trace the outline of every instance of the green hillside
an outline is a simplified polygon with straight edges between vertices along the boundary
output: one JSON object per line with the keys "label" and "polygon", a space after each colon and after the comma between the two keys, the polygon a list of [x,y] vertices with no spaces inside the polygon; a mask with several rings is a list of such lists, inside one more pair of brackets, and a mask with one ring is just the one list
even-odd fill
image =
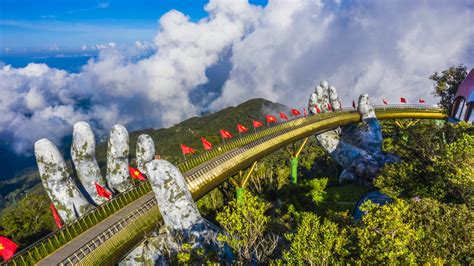
{"label": "green hillside", "polygon": [[[241,104],[235,107],[228,107],[217,112],[199,117],[193,117],[171,127],[158,129],[146,129],[132,132],[130,135],[131,158],[135,157],[136,142],[140,134],[147,134],[151,136],[155,142],[156,152],[169,161],[176,163],[184,161],[180,147],[181,143],[200,151],[203,150],[200,138],[202,136],[215,145],[223,142],[219,133],[219,129],[224,129],[228,131],[235,137],[239,136],[236,125],[238,123],[242,124],[252,130],[252,119],[264,122],[266,114],[272,114],[277,116],[279,112],[284,112],[289,113],[290,109],[286,106],[268,101],[264,99],[252,99]],[[98,161],[102,169],[106,162],[106,142],[98,146],[97,153]]]}

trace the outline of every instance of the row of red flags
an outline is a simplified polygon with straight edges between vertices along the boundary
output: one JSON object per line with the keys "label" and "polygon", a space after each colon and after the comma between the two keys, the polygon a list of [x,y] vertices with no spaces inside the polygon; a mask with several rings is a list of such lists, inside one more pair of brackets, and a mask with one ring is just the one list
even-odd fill
{"label": "row of red flags", "polygon": [[[181,148],[183,155],[191,154],[197,151],[196,150],[188,146],[181,144]],[[223,140],[233,138],[232,134],[228,131],[224,129],[219,130],[221,136]],[[211,150],[213,145],[207,140],[203,137],[201,137],[201,141],[205,150]],[[249,129],[243,125],[238,123],[237,125],[237,129],[239,133],[246,133]],[[266,123],[273,123],[278,121],[276,117],[271,115],[266,115]],[[255,120],[252,121],[254,129],[263,126],[262,122]],[[301,115],[301,112],[297,109],[291,109],[291,112],[294,117]],[[282,120],[289,120],[288,116],[281,111],[279,115]],[[406,98],[401,97],[400,100],[401,103],[407,103]],[[332,107],[328,102],[326,108],[330,111],[332,110]],[[425,103],[425,100],[423,98],[419,98],[419,103]],[[388,104],[388,100],[383,98],[382,102],[386,105]],[[316,105],[316,112],[319,113],[321,112],[320,108]],[[356,104],[354,100],[352,103],[353,108],[356,108]],[[307,116],[306,108],[304,108],[304,116]]]}
{"label": "row of red flags", "polygon": [[[400,99],[400,103],[407,103],[407,102],[406,98],[402,97]],[[388,100],[384,98],[382,101],[384,104],[384,105],[388,105]],[[419,98],[418,102],[421,103],[426,103],[424,99],[423,98]],[[354,100],[352,103],[353,108],[356,108],[356,104]]]}
{"label": "row of red flags", "polygon": [[[196,152],[194,149],[181,143],[181,150],[184,155],[189,154]],[[224,129],[219,130],[222,140],[233,138],[233,135],[228,131]],[[211,150],[213,145],[208,140],[201,136],[201,141],[205,150]],[[266,115],[266,121],[268,124],[278,122],[278,119],[274,116],[270,115]],[[245,133],[250,129],[239,123],[237,125],[237,129],[239,133]],[[264,125],[262,122],[253,119],[252,124],[254,129],[258,128]],[[292,109],[291,112],[294,117],[301,115],[301,112],[297,109]],[[289,120],[288,116],[284,113],[280,111],[279,116],[282,120]],[[306,109],[304,109],[304,113],[306,117]]]}

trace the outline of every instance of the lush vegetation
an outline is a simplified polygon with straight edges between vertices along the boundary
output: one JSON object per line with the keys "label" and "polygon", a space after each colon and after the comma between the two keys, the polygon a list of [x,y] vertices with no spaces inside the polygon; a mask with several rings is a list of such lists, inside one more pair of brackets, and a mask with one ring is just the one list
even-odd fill
{"label": "lush vegetation", "polygon": [[54,221],[50,211],[49,200],[44,193],[33,192],[28,194],[19,201],[17,205],[7,207],[2,213],[0,217],[0,235],[2,235],[10,237],[18,243],[25,245],[34,241],[52,231],[54,227]]}
{"label": "lush vegetation", "polygon": [[450,67],[449,69],[445,70],[440,73],[436,72],[429,78],[435,82],[435,89],[433,95],[437,96],[441,98],[439,104],[449,115],[452,109],[455,95],[459,86],[468,73],[467,71],[467,67],[461,64],[462,65]]}
{"label": "lush vegetation", "polygon": [[[474,158],[474,128],[464,123],[455,125],[425,121],[421,121],[409,128],[401,129],[392,122],[384,122],[385,134],[385,150],[395,153],[401,157],[401,162],[383,167],[372,188],[353,184],[338,184],[335,178],[340,170],[329,158],[326,165],[319,160],[318,164],[307,167],[303,163],[300,167],[299,183],[293,186],[289,181],[289,163],[277,160],[286,156],[282,150],[260,161],[261,168],[270,169],[267,175],[257,171],[253,174],[244,201],[240,203],[232,194],[227,192],[232,201],[216,204],[216,195],[210,194],[198,202],[201,207],[212,201],[216,207],[216,221],[229,233],[222,238],[232,247],[240,262],[324,265],[341,263],[362,264],[472,264],[473,254],[472,232],[474,228],[472,207]],[[366,213],[361,220],[355,221],[350,215],[357,199],[366,191],[375,188],[392,196],[393,202],[382,206],[369,202],[364,203],[361,209]],[[312,154],[318,153],[319,147],[314,141],[308,148]],[[232,191],[233,187],[229,186],[220,190]],[[398,121],[405,125],[410,121]],[[213,212],[208,207],[205,213]],[[318,172],[317,168],[325,169]],[[212,193],[222,193],[217,190]]]}

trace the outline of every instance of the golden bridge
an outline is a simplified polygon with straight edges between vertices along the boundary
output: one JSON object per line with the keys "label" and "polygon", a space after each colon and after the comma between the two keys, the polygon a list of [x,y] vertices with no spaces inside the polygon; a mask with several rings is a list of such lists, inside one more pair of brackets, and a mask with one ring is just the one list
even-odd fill
{"label": "golden bridge", "polygon": [[[7,264],[12,265],[72,265],[76,264],[93,265],[113,265],[120,261],[124,256],[144,239],[145,235],[155,228],[157,224],[161,222],[161,216],[149,182],[145,182],[121,194],[84,215],[75,221],[54,232],[16,254]],[[308,117],[298,118],[230,141],[177,166],[184,175],[194,199],[197,200],[236,173],[251,166],[253,162],[287,145],[308,137],[317,134],[343,126],[361,122],[360,114],[355,109],[345,109],[337,111]],[[402,105],[374,106],[378,120],[410,118],[414,119],[445,119],[446,115],[438,108],[425,105]]]}

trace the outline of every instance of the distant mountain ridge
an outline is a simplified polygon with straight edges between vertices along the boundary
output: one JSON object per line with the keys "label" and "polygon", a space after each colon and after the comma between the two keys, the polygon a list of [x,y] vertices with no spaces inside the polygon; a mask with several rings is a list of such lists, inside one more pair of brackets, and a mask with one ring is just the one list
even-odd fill
{"label": "distant mountain ridge", "polygon": [[[265,117],[268,113],[278,117],[278,112],[285,112],[289,116],[290,108],[284,105],[260,98],[249,100],[234,107],[228,107],[219,111],[198,117],[193,117],[168,128],[138,130],[129,133],[130,137],[130,158],[134,158],[137,138],[141,134],[148,134],[154,139],[157,154],[159,154],[165,159],[177,164],[183,160],[180,148],[181,143],[194,148],[199,152],[203,150],[200,138],[202,136],[212,143],[217,144],[223,142],[219,134],[219,129],[225,129],[230,132],[235,137],[239,137],[236,125],[238,123],[242,124],[252,130],[252,120],[257,120],[265,123]],[[36,166],[22,170],[22,173],[10,179],[6,180],[0,182],[0,210],[19,199],[29,192],[42,190],[39,177]],[[103,141],[97,145],[96,155],[98,163],[103,175],[105,175],[106,163],[107,141]],[[67,153],[70,147],[65,147]],[[67,164],[71,165],[70,160]]]}

